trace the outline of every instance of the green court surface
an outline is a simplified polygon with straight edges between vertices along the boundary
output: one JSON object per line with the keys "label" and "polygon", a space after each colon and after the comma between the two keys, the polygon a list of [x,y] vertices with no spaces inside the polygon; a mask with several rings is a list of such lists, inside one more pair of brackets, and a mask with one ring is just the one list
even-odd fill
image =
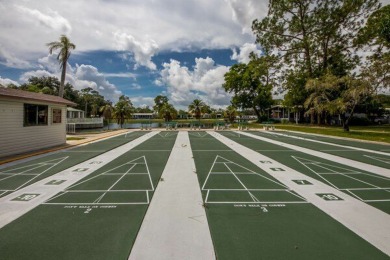
{"label": "green court surface", "polygon": [[[325,144],[299,139],[293,138],[288,136],[276,135],[269,132],[257,132],[259,131],[250,133],[273,140],[302,147],[334,155],[369,164],[377,166],[384,168],[390,169],[390,163],[389,156],[381,154],[374,153],[366,151],[360,151],[355,149],[344,147],[340,147],[329,144]],[[390,145],[388,146],[383,145],[379,146],[375,150],[375,146],[370,145],[371,149],[378,151],[379,149],[386,150],[390,149]],[[333,138],[333,143],[337,143],[336,142]]]}
{"label": "green court surface", "polygon": [[151,199],[157,186],[177,136],[177,132],[162,132],[137,146],[104,166],[21,217],[0,229],[0,245],[1,259],[127,259],[134,242]]}
{"label": "green court surface", "polygon": [[[297,151],[242,135],[232,132],[225,132],[221,134],[243,145],[283,164],[300,172],[325,183],[350,195],[383,211],[390,214],[390,179],[370,172],[355,168]],[[366,153],[359,151],[355,151],[354,156],[358,157],[358,153]],[[301,139],[295,141],[301,144]],[[264,133],[262,136],[267,137]]]}
{"label": "green court surface", "polygon": [[[368,259],[389,259],[386,255],[360,237],[280,183],[265,172],[205,132],[189,132],[199,182],[217,259]],[[256,149],[275,149],[275,146],[268,144],[261,145],[253,139],[234,137],[235,133],[231,132],[220,132],[235,141],[242,140],[256,144]]]}
{"label": "green court surface", "polygon": [[53,154],[28,161],[24,163],[9,167],[0,169],[0,197],[4,196],[14,191],[24,187],[73,166],[131,141],[143,135],[148,132],[133,132],[114,137],[101,141],[58,152]]}
{"label": "green court surface", "polygon": [[[237,153],[205,131],[188,131],[196,169],[197,178],[203,201],[198,201],[205,209],[216,258],[224,260],[239,259],[390,259],[387,255],[352,231],[245,158],[250,156]],[[128,259],[155,191],[161,181],[161,177],[177,137],[177,131],[162,131],[121,155],[117,155],[102,167],[70,186],[0,229],[0,260],[22,259]],[[390,214],[390,179],[353,167],[256,139],[231,131],[220,131],[221,135],[273,159],[305,175],[309,176]],[[137,131],[36,159],[0,170],[0,192],[3,196],[131,141],[149,132]],[[265,133],[255,133],[270,139],[340,155],[341,151],[327,151],[331,146]],[[361,157],[369,153],[343,148],[344,157],[362,161]],[[13,203],[29,203],[16,196],[10,198]],[[298,184],[311,185],[307,180],[292,180]],[[58,184],[54,178],[50,184]],[[385,155],[374,155],[383,159]],[[166,245],[173,250],[174,245]],[[333,150],[341,148],[332,146]],[[370,207],[378,213],[383,213]]]}

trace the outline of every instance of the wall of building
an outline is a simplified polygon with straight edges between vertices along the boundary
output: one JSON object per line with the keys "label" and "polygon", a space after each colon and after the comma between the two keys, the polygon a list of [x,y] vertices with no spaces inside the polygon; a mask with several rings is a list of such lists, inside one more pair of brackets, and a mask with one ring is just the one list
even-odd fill
{"label": "wall of building", "polygon": [[[0,98],[0,157],[4,157],[36,150],[63,144],[66,143],[66,106],[39,102],[11,100]],[[36,126],[24,126],[24,103],[44,105],[48,105],[48,125]],[[53,124],[52,117],[52,108],[61,109],[61,123],[57,123]]]}

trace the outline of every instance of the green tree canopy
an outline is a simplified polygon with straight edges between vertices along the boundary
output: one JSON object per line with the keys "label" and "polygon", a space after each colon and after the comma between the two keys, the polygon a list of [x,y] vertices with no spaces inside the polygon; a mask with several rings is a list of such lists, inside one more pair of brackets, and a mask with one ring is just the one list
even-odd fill
{"label": "green tree canopy", "polygon": [[205,110],[207,110],[206,104],[200,99],[195,99],[188,107],[188,112],[195,116],[195,118],[199,120],[201,118],[202,112],[203,114]]}
{"label": "green tree canopy", "polygon": [[124,95],[123,95],[119,97],[119,101],[115,104],[114,114],[116,119],[117,119],[117,123],[121,125],[122,128],[126,119],[130,119],[133,111],[133,106],[131,101],[130,98]]}
{"label": "green tree canopy", "polygon": [[234,64],[225,75],[225,82],[223,86],[226,92],[233,93],[232,104],[243,109],[248,108],[252,108],[255,112],[260,122],[260,116],[265,114],[265,110],[273,104],[272,95],[272,90],[275,77],[273,71],[276,60],[276,56],[264,56],[257,58],[252,56],[251,61],[247,64]]}

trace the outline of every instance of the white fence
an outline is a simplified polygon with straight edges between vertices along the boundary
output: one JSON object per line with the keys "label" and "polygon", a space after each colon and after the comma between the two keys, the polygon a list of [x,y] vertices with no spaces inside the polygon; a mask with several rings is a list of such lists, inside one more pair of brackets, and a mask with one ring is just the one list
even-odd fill
{"label": "white fence", "polygon": [[97,118],[67,118],[67,123],[80,124],[103,124],[103,118],[101,117]]}
{"label": "white fence", "polygon": [[75,134],[76,124],[74,123],[67,123],[66,126],[66,133],[69,134]]}

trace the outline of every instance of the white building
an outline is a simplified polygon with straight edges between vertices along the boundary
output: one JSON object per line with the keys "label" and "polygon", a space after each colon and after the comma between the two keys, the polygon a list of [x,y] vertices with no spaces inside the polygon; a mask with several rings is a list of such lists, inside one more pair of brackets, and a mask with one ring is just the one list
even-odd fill
{"label": "white building", "polygon": [[12,155],[24,153],[35,150],[61,145],[66,143],[66,110],[67,106],[73,106],[77,104],[65,99],[55,96],[1,87],[0,88],[0,158]]}

